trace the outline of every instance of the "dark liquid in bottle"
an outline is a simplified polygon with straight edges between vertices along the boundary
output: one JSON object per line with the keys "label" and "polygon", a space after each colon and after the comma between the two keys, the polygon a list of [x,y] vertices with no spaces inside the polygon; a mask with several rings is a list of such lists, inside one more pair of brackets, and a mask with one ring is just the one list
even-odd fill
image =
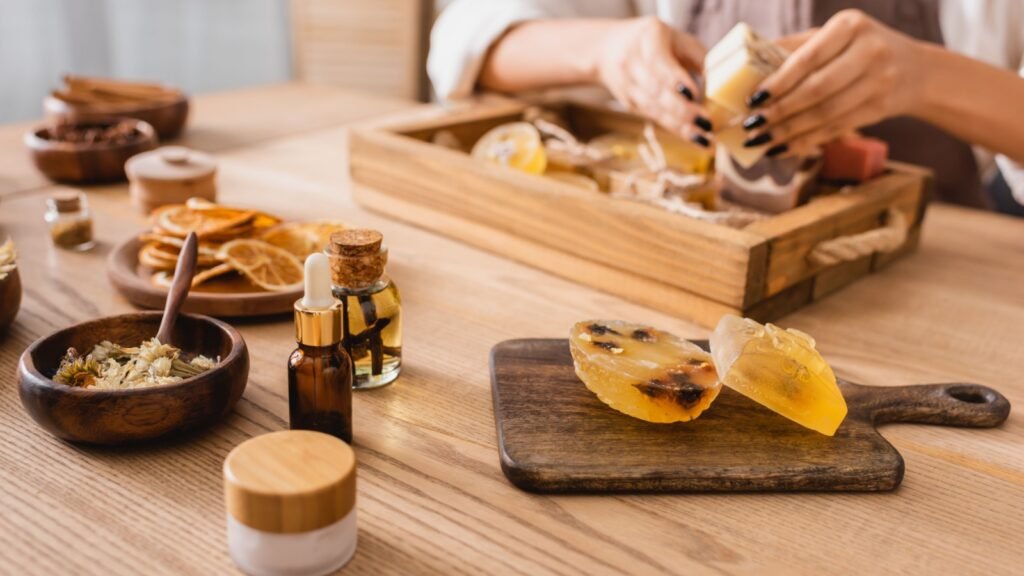
{"label": "dark liquid in bottle", "polygon": [[290,428],[320,431],[337,437],[348,443],[352,443],[352,386],[353,372],[351,360],[339,342],[335,346],[316,347],[301,345],[291,354],[288,365],[289,383],[289,406]]}

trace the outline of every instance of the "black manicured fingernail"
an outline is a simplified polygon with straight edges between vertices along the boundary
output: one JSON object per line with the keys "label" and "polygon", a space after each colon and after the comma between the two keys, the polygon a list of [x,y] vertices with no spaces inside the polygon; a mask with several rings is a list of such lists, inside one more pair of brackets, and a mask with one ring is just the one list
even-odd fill
{"label": "black manicured fingernail", "polygon": [[681,84],[676,88],[679,93],[690,101],[694,101],[694,96],[690,88]]}
{"label": "black manicured fingernail", "polygon": [[772,136],[770,132],[765,132],[749,139],[744,142],[743,146],[746,148],[750,148],[765,144],[772,140]]}
{"label": "black manicured fingernail", "polygon": [[775,146],[766,151],[766,156],[773,157],[781,154],[789,150],[788,144],[781,144],[776,146]]}
{"label": "black manicured fingernail", "polygon": [[709,147],[710,143],[708,139],[705,136],[698,134],[692,136],[691,140],[695,143],[703,147]]}
{"label": "black manicured fingernail", "polygon": [[712,131],[713,127],[711,122],[706,118],[702,116],[697,116],[694,121],[694,124],[706,131]]}
{"label": "black manicured fingernail", "polygon": [[754,108],[761,105],[770,97],[770,93],[765,90],[758,90],[748,99],[747,103],[749,108]]}
{"label": "black manicured fingernail", "polygon": [[745,130],[751,130],[762,126],[766,123],[766,119],[763,114],[757,114],[747,118],[742,125]]}

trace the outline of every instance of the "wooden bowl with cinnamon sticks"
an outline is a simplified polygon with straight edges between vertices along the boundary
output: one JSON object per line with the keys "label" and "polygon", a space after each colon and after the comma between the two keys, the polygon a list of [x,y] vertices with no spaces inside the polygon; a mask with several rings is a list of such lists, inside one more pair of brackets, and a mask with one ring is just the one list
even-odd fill
{"label": "wooden bowl with cinnamon sticks", "polygon": [[134,118],[151,124],[162,141],[179,136],[186,123],[189,110],[189,100],[183,92],[175,88],[156,83],[134,82],[92,77],[67,75],[63,77],[64,86],[52,92],[44,101],[44,110],[49,120],[66,119],[75,122],[87,122],[114,116]]}

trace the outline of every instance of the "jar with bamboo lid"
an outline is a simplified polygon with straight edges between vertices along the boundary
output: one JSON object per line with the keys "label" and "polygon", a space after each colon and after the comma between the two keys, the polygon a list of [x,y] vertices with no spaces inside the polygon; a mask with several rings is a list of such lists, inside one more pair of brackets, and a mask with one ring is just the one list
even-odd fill
{"label": "jar with bamboo lid", "polygon": [[354,554],[357,541],[356,508],[356,466],[354,452],[346,443],[328,434],[305,430],[287,430],[267,434],[250,439],[233,449],[226,458],[223,469],[227,512],[228,545],[232,559],[245,573],[257,575],[315,575],[333,572],[348,562]]}
{"label": "jar with bamboo lid", "polygon": [[142,212],[147,214],[158,207],[169,204],[180,204],[195,196],[215,203],[217,194],[215,180],[217,169],[217,161],[209,154],[180,146],[167,146],[134,156],[125,163],[125,170],[130,182],[130,194],[133,204]]}

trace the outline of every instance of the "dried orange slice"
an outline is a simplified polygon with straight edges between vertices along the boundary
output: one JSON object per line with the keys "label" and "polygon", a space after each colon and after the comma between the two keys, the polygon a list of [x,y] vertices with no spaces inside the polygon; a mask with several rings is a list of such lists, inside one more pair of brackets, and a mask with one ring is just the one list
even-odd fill
{"label": "dried orange slice", "polygon": [[532,124],[524,122],[515,122],[498,126],[485,133],[473,147],[471,154],[474,158],[509,167],[533,174],[543,174],[547,164],[547,156],[539,131]]}
{"label": "dried orange slice", "polygon": [[260,240],[246,239],[239,239],[224,243],[217,256],[252,282],[264,290],[278,292],[301,288],[303,280],[303,266],[299,258],[288,251]]}
{"label": "dried orange slice", "polygon": [[[235,271],[230,264],[223,263],[197,272],[194,276],[191,285],[194,288],[213,279]],[[174,271],[162,270],[154,273],[151,277],[152,283],[160,287],[169,289],[173,283]]]}
{"label": "dried orange slice", "polygon": [[[139,236],[139,239],[144,242],[154,242],[160,245],[173,247],[180,251],[184,244],[184,239],[174,236],[162,234],[144,233]],[[218,246],[213,246],[208,243],[200,243],[197,247],[198,254],[202,256],[206,255],[212,258],[216,257]]]}
{"label": "dried orange slice", "polygon": [[309,222],[293,222],[278,225],[262,233],[260,239],[290,252],[301,259],[305,259],[309,254],[323,250],[329,242],[331,233],[346,229],[345,224],[338,221],[320,220]]}
{"label": "dried orange slice", "polygon": [[[246,210],[220,205],[215,203],[201,198],[193,197],[186,201],[185,206],[190,209],[199,211],[223,209],[232,210],[236,210],[243,213]],[[253,218],[252,223],[253,229],[260,230],[270,228],[280,223],[281,219],[275,216],[261,212],[257,212]]]}
{"label": "dried orange slice", "polygon": [[721,388],[711,356],[696,345],[666,332],[646,326],[619,321],[593,320],[575,324],[570,333],[570,348],[574,361],[576,373],[584,383],[602,402],[627,415],[650,422],[661,423],[688,421],[696,418],[712,404]]}
{"label": "dried orange slice", "polygon": [[162,231],[174,236],[184,237],[194,230],[200,238],[208,237],[229,230],[244,229],[245,225],[250,225],[256,213],[252,211],[247,211],[228,208],[214,208],[197,210],[190,208],[186,205],[175,205],[158,209],[154,214],[155,225]]}
{"label": "dried orange slice", "polygon": [[159,244],[154,242],[150,242],[143,245],[139,252],[138,257],[139,263],[155,270],[174,270],[178,259],[176,254],[170,254],[159,249]]}

